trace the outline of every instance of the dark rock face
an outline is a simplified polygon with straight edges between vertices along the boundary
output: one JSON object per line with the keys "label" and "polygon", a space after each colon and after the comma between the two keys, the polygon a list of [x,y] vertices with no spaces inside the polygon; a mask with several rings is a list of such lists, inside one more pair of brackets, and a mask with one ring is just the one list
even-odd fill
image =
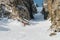
{"label": "dark rock face", "polygon": [[[2,6],[5,5],[3,10],[2,11],[4,10],[4,14],[3,15],[5,14],[5,16],[9,16],[7,17],[14,19],[20,18],[24,18],[29,20],[34,18],[33,13],[36,13],[37,11],[37,10],[34,4],[33,0],[0,0],[0,6],[2,3]],[[1,15],[0,15],[0,16],[3,16]],[[1,14],[3,13],[0,13]],[[8,13],[10,14],[7,14]]]}
{"label": "dark rock face", "polygon": [[33,13],[36,13],[37,11],[37,10],[34,4],[33,0],[24,0],[23,2],[24,4],[27,8],[29,12],[31,19],[35,18],[33,17]]}
{"label": "dark rock face", "polygon": [[44,15],[44,19],[47,20],[48,18],[48,16],[49,12],[44,10],[46,9],[44,7],[42,10],[42,14]]}
{"label": "dark rock face", "polygon": [[49,18],[49,16],[48,5],[47,0],[44,0],[43,5],[42,13],[44,16],[44,18],[45,20]]}

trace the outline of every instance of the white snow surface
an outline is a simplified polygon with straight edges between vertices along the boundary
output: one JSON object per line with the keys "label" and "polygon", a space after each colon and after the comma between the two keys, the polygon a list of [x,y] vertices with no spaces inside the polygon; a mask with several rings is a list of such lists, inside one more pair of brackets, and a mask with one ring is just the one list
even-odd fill
{"label": "white snow surface", "polygon": [[9,19],[3,18],[5,19],[0,20],[0,40],[60,40],[60,35],[59,37],[60,34],[59,33],[55,36],[51,37],[49,36],[50,32],[49,30],[48,30],[51,25],[50,21],[48,20],[44,20],[43,16],[40,12],[42,9],[42,7],[38,7],[38,9],[37,7],[38,13],[34,15],[35,19],[30,21],[32,24],[31,25],[23,26],[24,25],[16,20]]}

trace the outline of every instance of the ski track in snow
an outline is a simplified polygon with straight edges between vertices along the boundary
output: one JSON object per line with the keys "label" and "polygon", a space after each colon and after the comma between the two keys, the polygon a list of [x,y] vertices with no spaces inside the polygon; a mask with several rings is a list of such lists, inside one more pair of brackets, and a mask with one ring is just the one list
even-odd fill
{"label": "ski track in snow", "polygon": [[14,21],[9,19],[7,22],[7,19],[4,19],[0,21],[0,40],[60,40],[59,32],[58,35],[51,37],[49,35],[50,31],[48,30],[51,24],[49,20],[45,20],[44,21],[43,16],[40,12],[42,8],[43,7],[39,7],[37,8],[38,10],[38,14],[36,14],[34,15],[35,19],[30,21],[32,24],[33,25],[27,25],[25,28],[22,23],[21,23],[16,20]]}

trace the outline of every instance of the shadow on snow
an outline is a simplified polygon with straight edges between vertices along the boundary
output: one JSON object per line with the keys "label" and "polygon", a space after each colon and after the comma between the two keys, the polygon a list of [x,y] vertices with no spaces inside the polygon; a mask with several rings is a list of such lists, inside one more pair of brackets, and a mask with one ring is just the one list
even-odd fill
{"label": "shadow on snow", "polygon": [[0,31],[10,31],[10,29],[4,27],[0,27]]}

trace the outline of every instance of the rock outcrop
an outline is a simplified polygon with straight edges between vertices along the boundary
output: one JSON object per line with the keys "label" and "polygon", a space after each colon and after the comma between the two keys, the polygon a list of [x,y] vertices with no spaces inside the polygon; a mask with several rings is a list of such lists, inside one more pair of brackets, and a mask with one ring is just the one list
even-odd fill
{"label": "rock outcrop", "polygon": [[[24,19],[30,20],[30,19],[33,19],[34,17],[33,14],[37,12],[37,10],[35,6],[33,0],[0,0],[0,5],[1,7],[0,8],[1,8],[1,10],[3,12],[3,14],[2,13],[0,13],[1,14],[0,16],[2,17],[2,15],[4,15],[5,14],[6,17],[8,16],[8,18],[17,19],[18,18],[19,19],[19,18],[24,18]],[[3,9],[2,6],[3,6]],[[7,14],[7,13],[9,13]],[[4,11],[4,12],[3,11]]]}
{"label": "rock outcrop", "polygon": [[[52,24],[50,28],[55,32],[60,32],[60,0],[47,0],[46,5],[47,3],[47,7],[49,14],[48,15],[50,19],[51,17],[51,22]],[[46,8],[45,6],[44,10]],[[45,12],[46,12],[46,11],[45,10]]]}
{"label": "rock outcrop", "polygon": [[44,19],[47,20],[49,17],[48,5],[47,0],[44,0],[43,5],[42,14],[44,15]]}

